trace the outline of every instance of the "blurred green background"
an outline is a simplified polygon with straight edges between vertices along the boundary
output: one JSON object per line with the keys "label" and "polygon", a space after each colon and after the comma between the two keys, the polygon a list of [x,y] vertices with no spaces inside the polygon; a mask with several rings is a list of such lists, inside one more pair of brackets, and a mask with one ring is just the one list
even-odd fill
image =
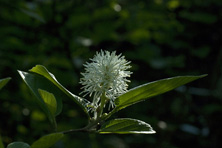
{"label": "blurred green background", "polygon": [[[122,53],[131,63],[133,74],[131,78],[130,88],[152,81],[180,75],[195,75],[208,74],[208,76],[170,92],[150,99],[145,102],[134,105],[119,112],[112,117],[127,117],[142,120],[150,124],[158,132],[153,135],[97,135],[85,133],[75,133],[68,135],[61,141],[56,144],[56,148],[88,147],[124,148],[144,147],[161,148],[183,148],[187,147],[216,148],[221,147],[222,127],[222,27],[222,0],[108,0],[4,0],[0,0],[0,78],[12,77],[11,81],[0,91],[0,133],[5,145],[13,141],[23,141],[30,144],[40,137],[53,131],[46,117],[38,106],[33,101],[33,96],[19,76],[17,70],[27,71],[37,64],[41,64],[48,68],[65,87],[75,94],[79,94],[81,90],[79,80],[84,69],[82,65],[98,51],[102,49],[112,51],[116,50],[118,54]],[[75,103],[68,99],[64,99],[63,113],[57,117],[59,131],[74,128],[79,128],[85,126],[87,121],[80,109]]]}

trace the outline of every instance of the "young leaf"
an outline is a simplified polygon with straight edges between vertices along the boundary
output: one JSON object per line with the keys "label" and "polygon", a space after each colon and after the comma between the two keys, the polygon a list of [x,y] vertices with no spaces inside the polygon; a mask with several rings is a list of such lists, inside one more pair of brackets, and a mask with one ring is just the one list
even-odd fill
{"label": "young leaf", "polygon": [[55,129],[57,129],[57,125],[55,117],[57,108],[57,103],[54,95],[53,94],[41,89],[38,89],[39,93],[47,107],[49,111],[48,117],[51,122],[53,125]]}
{"label": "young leaf", "polygon": [[122,109],[133,104],[143,101],[147,99],[161,94],[167,92],[180,86],[195,80],[204,77],[208,75],[202,75],[200,76],[181,76],[164,79],[148,83],[137,87],[130,90],[126,93],[118,97],[115,101],[116,107],[113,111],[112,113],[113,113]]}
{"label": "young leaf", "polygon": [[108,134],[112,133],[121,134],[154,134],[155,132],[150,125],[142,121],[134,119],[126,118],[122,118],[124,119],[115,119],[107,122],[103,124],[100,130],[97,131],[101,134]]}
{"label": "young leaf", "polygon": [[56,79],[54,75],[47,70],[44,66],[40,65],[37,65],[30,70],[28,71],[35,73],[36,73],[46,78],[50,81],[62,91],[69,97],[77,103],[85,112],[89,117],[87,110],[87,106],[91,103],[87,100],[83,98],[80,98],[80,97],[73,94],[60,84]]}
{"label": "young leaf", "polygon": [[29,144],[22,142],[12,142],[14,143],[10,143],[7,147],[8,148],[31,148],[29,145]]}
{"label": "young leaf", "polygon": [[57,108],[57,103],[54,95],[53,94],[41,89],[38,89],[40,95],[44,101],[47,106],[49,110],[52,114],[53,115],[55,115]]}
{"label": "young leaf", "polygon": [[9,76],[8,78],[0,79],[0,90],[7,84],[10,79],[11,81],[11,78]]}
{"label": "young leaf", "polygon": [[4,146],[2,141],[1,134],[0,136],[0,148],[4,148]]}
{"label": "young leaf", "polygon": [[34,98],[35,100],[46,114],[52,124],[53,123],[55,126],[54,117],[51,113],[48,107],[44,101],[41,97],[38,91],[40,89],[45,90],[49,92],[53,92],[55,96],[57,104],[57,106],[56,111],[54,115],[57,115],[61,113],[62,109],[62,98],[64,97],[64,93],[62,92],[52,84],[46,79],[45,78],[38,75],[24,72],[20,71],[18,71],[20,75],[29,88],[35,96]]}
{"label": "young leaf", "polygon": [[50,134],[42,137],[36,141],[31,145],[31,148],[48,148],[52,146],[58,141],[62,138],[63,138],[64,134],[60,133],[52,133],[54,134]]}

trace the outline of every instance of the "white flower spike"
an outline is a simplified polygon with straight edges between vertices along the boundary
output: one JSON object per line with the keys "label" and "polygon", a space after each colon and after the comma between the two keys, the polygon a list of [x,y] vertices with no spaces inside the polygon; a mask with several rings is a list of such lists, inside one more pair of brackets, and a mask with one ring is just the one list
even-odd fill
{"label": "white flower spike", "polygon": [[[129,75],[133,72],[125,71],[130,68],[129,64],[130,62],[125,60],[124,56],[118,55],[117,56],[115,51],[113,52],[105,51],[101,50],[101,52],[97,52],[93,59],[90,59],[92,63],[87,63],[83,66],[85,66],[85,73],[81,73],[83,77],[83,78],[80,79],[80,83],[83,85],[82,89],[85,89],[81,92],[82,93],[86,94],[83,96],[89,95],[90,97],[93,96],[93,101],[92,105],[95,110],[100,104],[98,103],[103,101],[101,99],[102,98],[104,94],[107,102],[108,99],[110,103],[109,108],[115,106],[114,101],[118,96],[126,92],[128,87],[127,82],[131,82],[125,78],[131,76]],[[104,106],[102,107],[105,107],[105,103]]]}

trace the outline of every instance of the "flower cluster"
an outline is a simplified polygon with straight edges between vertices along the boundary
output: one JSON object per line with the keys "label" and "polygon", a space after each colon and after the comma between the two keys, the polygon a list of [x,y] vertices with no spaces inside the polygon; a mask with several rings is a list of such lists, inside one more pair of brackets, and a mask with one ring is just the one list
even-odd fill
{"label": "flower cluster", "polygon": [[110,103],[108,108],[115,106],[114,101],[118,96],[126,92],[128,87],[127,82],[131,82],[125,78],[131,76],[129,75],[133,72],[125,71],[130,68],[129,64],[130,62],[125,60],[124,56],[118,55],[117,56],[115,51],[113,52],[105,51],[101,50],[101,52],[97,52],[93,59],[89,59],[92,61],[91,62],[84,65],[85,69],[85,73],[82,73],[83,78],[80,79],[80,83],[83,85],[82,89],[85,89],[81,92],[82,93],[86,94],[83,96],[89,95],[90,97],[93,96],[93,101],[92,105],[96,108],[98,107],[102,95],[105,95],[108,99]]}

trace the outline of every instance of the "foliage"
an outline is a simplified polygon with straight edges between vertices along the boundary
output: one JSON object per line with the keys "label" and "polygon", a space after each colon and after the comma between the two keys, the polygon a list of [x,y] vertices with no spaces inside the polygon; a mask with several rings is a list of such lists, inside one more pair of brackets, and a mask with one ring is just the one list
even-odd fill
{"label": "foliage", "polygon": [[156,132],[154,131],[153,131],[151,126],[148,124],[142,121],[137,120],[133,119],[114,119],[107,122],[102,125],[101,129],[98,130],[99,133],[104,134],[112,133],[123,134],[152,134]]}
{"label": "foliage", "polygon": [[[69,96],[73,101],[79,105],[89,118],[88,125],[81,129],[72,129],[68,131],[63,131],[59,133],[54,133],[43,137],[33,143],[31,147],[36,148],[44,147],[46,148],[51,146],[55,143],[62,138],[64,133],[66,134],[71,132],[80,131],[95,132],[103,134],[105,133],[132,134],[151,134],[155,132],[150,125],[142,121],[134,119],[115,119],[105,122],[110,116],[121,109],[149,98],[163,93],[171,90],[177,87],[195,80],[206,76],[207,75],[197,76],[183,76],[165,79],[145,84],[128,91],[118,97],[115,101],[116,106],[111,112],[107,113],[101,112],[101,116],[90,117],[89,110],[85,109],[89,105],[89,101],[83,101],[85,99],[73,94],[60,84],[56,79],[54,75],[47,70],[43,65],[37,65],[29,71],[32,73],[18,71],[20,75],[29,88],[37,99],[34,99],[36,102],[43,110],[49,119],[49,120],[57,132],[57,125],[56,121],[55,116],[60,114],[62,109],[61,108],[62,104],[61,97],[58,101],[59,96],[55,95],[58,91],[53,90],[51,85],[48,85],[48,83],[52,83],[65,94]],[[28,144],[21,142],[13,142],[8,145],[8,148],[21,147],[27,148],[30,147]],[[9,79],[2,79],[0,84],[6,84]],[[48,82],[42,81],[44,79],[48,79]],[[97,128],[99,124],[102,128]],[[104,104],[101,102],[103,109]],[[51,90],[49,92],[45,90]]]}
{"label": "foliage", "polygon": [[[0,92],[0,131],[4,146],[14,141],[23,141],[31,143],[43,135],[53,132],[52,125],[47,123],[47,118],[33,101],[33,97],[15,70],[19,69],[24,71],[39,63],[47,67],[66,88],[76,94],[80,93],[79,77],[83,69],[82,64],[91,57],[97,50],[104,49],[111,51],[116,50],[124,55],[133,63],[132,67],[133,75],[131,79],[132,83],[128,87],[132,88],[150,81],[154,81],[161,78],[173,77],[179,75],[200,75],[208,72],[208,77],[202,81],[196,81],[189,85],[180,87],[168,93],[129,107],[112,116],[118,118],[136,118],[150,123],[158,134],[152,135],[97,135],[91,144],[83,141],[93,138],[85,133],[73,134],[63,139],[65,148],[71,146],[82,147],[89,147],[99,141],[96,147],[114,147],[118,145],[125,147],[201,147],[205,148],[212,147],[220,147],[221,127],[221,117],[222,113],[221,104],[222,65],[221,42],[221,10],[222,5],[221,0],[188,0],[184,1],[174,0],[129,1],[125,0],[86,1],[72,0],[61,1],[57,0],[50,0],[42,1],[36,0],[30,1],[0,0],[0,60],[0,78],[5,78],[9,76],[13,78]],[[59,122],[58,131],[62,131],[74,128],[80,128],[88,123],[85,112],[68,97],[61,92],[63,100],[62,112],[55,118]]]}
{"label": "foliage", "polygon": [[42,137],[36,141],[30,146],[29,144],[22,142],[15,142],[11,143],[6,147],[9,148],[48,148],[52,146],[65,135],[61,134],[63,133],[55,133],[47,135],[46,135]]}
{"label": "foliage", "polygon": [[0,89],[2,89],[8,82],[11,78],[3,78],[5,79],[0,79]]}

